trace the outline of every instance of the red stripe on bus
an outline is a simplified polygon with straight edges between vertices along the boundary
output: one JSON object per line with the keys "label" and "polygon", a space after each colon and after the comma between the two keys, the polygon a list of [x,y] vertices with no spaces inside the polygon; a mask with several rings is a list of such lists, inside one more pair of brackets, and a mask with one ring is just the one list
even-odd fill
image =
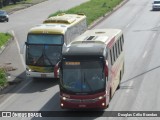
{"label": "red stripe on bus", "polygon": [[108,46],[110,49],[115,41],[115,38],[114,36],[108,44]]}

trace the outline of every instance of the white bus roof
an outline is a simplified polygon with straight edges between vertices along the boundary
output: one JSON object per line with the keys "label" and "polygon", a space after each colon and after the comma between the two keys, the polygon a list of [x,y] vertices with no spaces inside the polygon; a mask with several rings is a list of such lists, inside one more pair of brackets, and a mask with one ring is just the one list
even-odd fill
{"label": "white bus roof", "polygon": [[67,28],[68,28],[80,22],[81,21],[86,19],[86,16],[85,15],[77,14],[62,14],[62,15],[51,17],[44,21],[44,24],[37,25],[30,29],[29,32],[30,33],[40,34],[44,33],[45,35],[45,33],[52,34],[64,34],[66,32]]}
{"label": "white bus roof", "polygon": [[122,36],[122,31],[119,29],[95,29],[93,30],[89,30],[87,31],[83,34],[75,39],[76,40],[72,42],[67,46],[64,45],[62,53],[64,55],[62,56],[79,55],[97,55],[106,56],[106,52],[107,52],[106,46],[112,39],[117,37],[118,38],[121,34]]}
{"label": "white bus roof", "polygon": [[59,14],[61,15],[54,16],[47,19],[43,22],[45,24],[49,23],[64,24],[70,26],[79,22],[87,18],[86,17],[86,16],[82,14]]}
{"label": "white bus roof", "polygon": [[95,29],[91,30],[88,30],[84,33],[75,39],[70,45],[73,44],[89,43],[94,43],[92,42],[96,43],[99,43],[106,44],[115,37],[115,38],[120,36],[122,33],[123,32],[119,29]]}
{"label": "white bus roof", "polygon": [[66,32],[67,28],[67,26],[66,25],[58,24],[42,24],[38,25],[34,27],[29,30],[29,33],[36,34],[64,34]]}

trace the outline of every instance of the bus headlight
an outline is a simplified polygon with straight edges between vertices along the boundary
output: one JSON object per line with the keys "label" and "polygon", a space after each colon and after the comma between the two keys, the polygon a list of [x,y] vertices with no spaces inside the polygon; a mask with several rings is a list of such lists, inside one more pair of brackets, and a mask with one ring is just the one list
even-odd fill
{"label": "bus headlight", "polygon": [[63,100],[66,100],[66,97],[62,97]]}
{"label": "bus headlight", "polygon": [[101,95],[98,99],[100,100],[104,98],[102,97]]}
{"label": "bus headlight", "polygon": [[33,71],[29,68],[26,68],[27,71],[31,72]]}
{"label": "bus headlight", "polygon": [[62,108],[64,105],[62,102],[61,104]]}
{"label": "bus headlight", "polygon": [[100,100],[106,97],[106,95],[101,96],[97,98]]}
{"label": "bus headlight", "polygon": [[105,103],[102,103],[102,106],[105,106]]}

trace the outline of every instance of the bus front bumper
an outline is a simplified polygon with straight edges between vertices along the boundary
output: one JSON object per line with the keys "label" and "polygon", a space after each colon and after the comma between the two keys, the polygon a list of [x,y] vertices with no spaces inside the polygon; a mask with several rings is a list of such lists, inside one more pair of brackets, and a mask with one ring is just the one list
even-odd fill
{"label": "bus front bumper", "polygon": [[52,73],[46,73],[38,72],[26,71],[26,75],[27,77],[36,78],[54,78],[54,72]]}
{"label": "bus front bumper", "polygon": [[61,107],[61,108],[74,109],[84,109],[97,108],[104,109],[108,107],[106,106],[110,103],[106,103],[106,98],[103,98],[99,100],[93,101],[94,100],[89,100],[92,102],[86,102],[82,100],[81,101],[77,101],[75,100],[74,102],[74,99],[71,103],[71,101],[63,100],[63,98],[61,98],[61,105],[60,103]]}

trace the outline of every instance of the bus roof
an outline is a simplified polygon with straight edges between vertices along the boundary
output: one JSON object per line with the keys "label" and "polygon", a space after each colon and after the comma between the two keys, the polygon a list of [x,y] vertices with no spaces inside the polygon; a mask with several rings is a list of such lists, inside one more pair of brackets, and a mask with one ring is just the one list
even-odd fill
{"label": "bus roof", "polygon": [[61,14],[63,15],[55,16],[51,17],[46,20],[43,22],[44,24],[37,25],[30,29],[29,32],[29,33],[38,34],[65,34],[66,30],[70,27],[86,19],[86,16],[81,14]]}
{"label": "bus roof", "polygon": [[85,44],[81,43],[83,44],[75,44],[65,47],[64,45],[62,53],[63,56],[77,56],[81,55],[83,56],[88,55],[86,56],[91,55],[95,56],[93,55],[105,56],[106,51],[105,47],[106,49],[105,45],[99,44],[89,43],[91,44]]}
{"label": "bus roof", "polygon": [[84,33],[80,36],[75,39],[71,44],[90,43],[94,43],[92,42],[96,43],[100,43],[105,44],[107,45],[113,38],[119,38],[117,37],[121,36],[122,32],[122,30],[118,29],[92,29],[94,30],[89,30]]}
{"label": "bus roof", "polygon": [[86,16],[82,14],[59,14],[61,15],[54,16],[47,19],[43,22],[44,24],[49,23],[64,24],[68,26],[71,26],[77,23],[78,23],[83,20],[86,19]]}
{"label": "bus roof", "polygon": [[123,32],[119,29],[96,29],[92,30],[89,30],[85,32],[85,33],[78,37],[72,42],[67,46],[64,46],[63,49],[62,53],[64,56],[75,55],[96,55],[105,56],[106,58],[106,54],[107,50],[106,47],[109,42],[114,38],[120,36],[122,33]]}
{"label": "bus roof", "polygon": [[67,30],[67,26],[66,25],[56,24],[39,24],[41,25],[36,25],[36,26],[30,29],[28,33],[31,34],[29,33],[36,34],[65,34],[66,30]]}

